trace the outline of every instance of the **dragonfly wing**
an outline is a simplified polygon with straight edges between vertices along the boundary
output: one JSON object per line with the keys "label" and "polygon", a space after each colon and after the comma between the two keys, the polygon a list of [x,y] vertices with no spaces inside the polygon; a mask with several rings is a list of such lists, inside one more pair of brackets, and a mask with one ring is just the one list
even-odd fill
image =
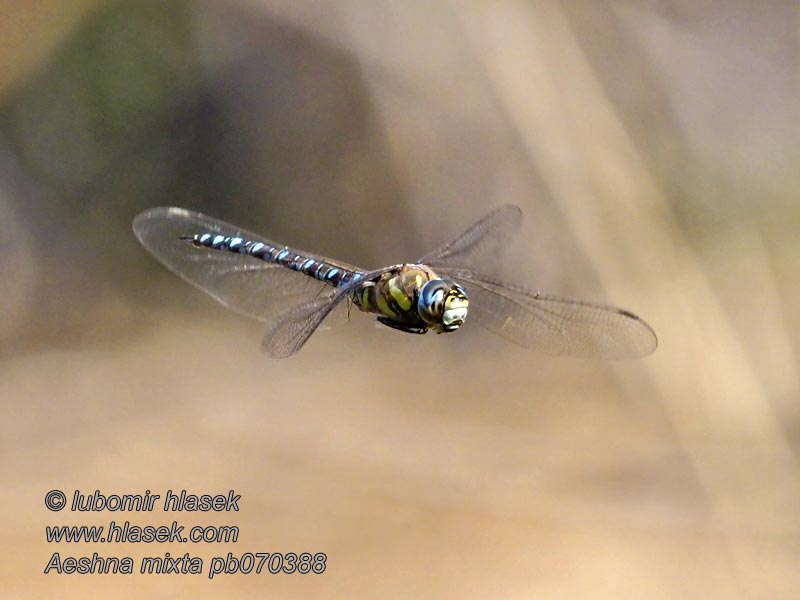
{"label": "dragonfly wing", "polygon": [[326,295],[304,302],[281,315],[275,320],[266,333],[262,341],[262,349],[273,358],[284,358],[293,355],[302,347],[331,311],[347,297],[347,293],[342,290],[334,290]]}
{"label": "dragonfly wing", "polygon": [[[162,263],[181,277],[207,293],[229,308],[245,315],[268,321],[294,303],[316,297],[328,287],[324,283],[300,273],[252,256],[198,246],[183,238],[206,232],[228,236],[236,236],[281,248],[285,246],[223,221],[181,208],[159,207],[144,211],[134,219],[133,230],[142,245]],[[334,266],[357,272],[357,267],[322,257],[318,259]],[[306,252],[289,248],[290,252],[306,256],[315,256]]]}
{"label": "dragonfly wing", "polygon": [[479,267],[487,260],[496,261],[510,240],[518,232],[522,219],[522,210],[516,205],[505,205],[496,209],[471,226],[457,237],[445,245],[421,258],[418,262],[429,266],[438,272],[438,267],[455,267],[462,266]]}
{"label": "dragonfly wing", "polygon": [[[267,331],[262,341],[262,349],[273,358],[283,358],[288,357],[296,353],[329,315],[358,287],[360,281],[352,281],[344,286],[331,290],[325,294],[297,305],[276,318]],[[389,267],[363,274],[361,280],[368,280],[380,275],[394,267]]]}
{"label": "dragonfly wing", "polygon": [[502,284],[465,269],[440,269],[441,274],[451,277],[466,288],[469,296],[469,319],[474,319],[488,329],[518,345],[552,355],[566,355],[588,358],[620,359],[640,357],[652,353],[658,345],[656,334],[647,323],[632,313],[616,307],[542,294],[519,287]]}

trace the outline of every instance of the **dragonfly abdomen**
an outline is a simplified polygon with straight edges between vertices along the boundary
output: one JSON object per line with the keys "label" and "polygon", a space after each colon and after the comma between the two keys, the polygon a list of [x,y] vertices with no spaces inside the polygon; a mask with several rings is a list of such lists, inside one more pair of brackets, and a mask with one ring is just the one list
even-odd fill
{"label": "dragonfly abdomen", "polygon": [[338,266],[331,265],[321,260],[300,254],[287,247],[274,246],[258,241],[236,236],[228,236],[206,232],[187,237],[194,245],[212,249],[231,252],[249,256],[299,272],[335,287],[339,287],[353,280],[359,278],[360,274]]}

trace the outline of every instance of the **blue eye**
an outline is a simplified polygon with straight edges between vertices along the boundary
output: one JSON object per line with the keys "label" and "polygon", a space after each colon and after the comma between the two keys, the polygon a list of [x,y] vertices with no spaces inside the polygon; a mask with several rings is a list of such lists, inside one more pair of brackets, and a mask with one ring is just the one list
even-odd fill
{"label": "blue eye", "polygon": [[421,318],[427,323],[432,324],[439,322],[442,314],[445,295],[449,290],[449,286],[442,279],[431,279],[421,287],[418,303],[418,312]]}

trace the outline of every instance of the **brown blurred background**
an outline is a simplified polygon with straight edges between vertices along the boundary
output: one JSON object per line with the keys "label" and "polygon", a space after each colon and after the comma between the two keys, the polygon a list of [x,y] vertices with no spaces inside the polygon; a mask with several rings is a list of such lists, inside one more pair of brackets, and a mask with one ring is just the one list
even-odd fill
{"label": "brown blurred background", "polygon": [[[796,598],[800,592],[800,400],[798,374],[800,279],[800,10],[796,2],[586,1],[409,2],[240,0],[105,1],[5,0],[0,21],[0,397],[2,401],[2,587],[7,597],[538,598]],[[643,361],[607,363],[551,358],[523,351],[476,327],[451,336],[403,336],[357,314],[348,326],[320,332],[292,359],[274,362],[259,353],[260,326],[229,312],[158,265],[133,239],[130,220],[146,207],[167,204],[197,209],[291,244],[368,267],[415,259],[506,201],[521,205],[527,217],[519,240],[497,264],[498,276],[542,290],[616,303],[645,316],[661,337],[658,352]],[[303,550],[328,554],[328,570],[322,576],[43,575],[50,555],[156,556],[190,554],[204,559],[232,553]],[[163,494],[167,489],[242,494],[239,514],[49,513],[42,502],[46,491]],[[242,528],[236,545],[45,544],[46,524],[104,524],[114,518],[141,524],[233,524]]]}

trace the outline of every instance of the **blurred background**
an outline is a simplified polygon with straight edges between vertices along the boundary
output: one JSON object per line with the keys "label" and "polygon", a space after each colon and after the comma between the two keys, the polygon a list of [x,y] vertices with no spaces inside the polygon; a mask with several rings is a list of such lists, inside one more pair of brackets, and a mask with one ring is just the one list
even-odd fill
{"label": "blurred background", "polygon": [[[3,533],[0,576],[10,597],[545,598],[796,598],[800,592],[800,400],[798,376],[800,277],[800,9],[795,1],[714,3],[677,0],[436,2],[235,0],[106,1],[4,0],[0,22],[0,371]],[[551,358],[521,350],[477,327],[449,336],[409,336],[381,327],[359,313],[345,326],[318,332],[296,357],[276,362],[259,353],[261,325],[231,313],[157,264],[136,242],[129,225],[139,211],[161,204],[191,207],[289,244],[370,268],[414,259],[452,237],[490,210],[506,202],[519,204],[527,216],[517,243],[497,260],[497,276],[545,291],[619,304],[645,317],[659,334],[660,348],[645,360],[614,363]],[[188,552],[205,560],[231,552],[327,552],[329,569],[321,576],[42,575],[54,551],[64,556],[155,556]],[[239,514],[49,513],[42,503],[48,489],[117,494],[188,492],[242,494]],[[134,545],[46,544],[47,524],[104,524],[116,516],[140,525],[216,523],[241,527],[238,544]]]}

